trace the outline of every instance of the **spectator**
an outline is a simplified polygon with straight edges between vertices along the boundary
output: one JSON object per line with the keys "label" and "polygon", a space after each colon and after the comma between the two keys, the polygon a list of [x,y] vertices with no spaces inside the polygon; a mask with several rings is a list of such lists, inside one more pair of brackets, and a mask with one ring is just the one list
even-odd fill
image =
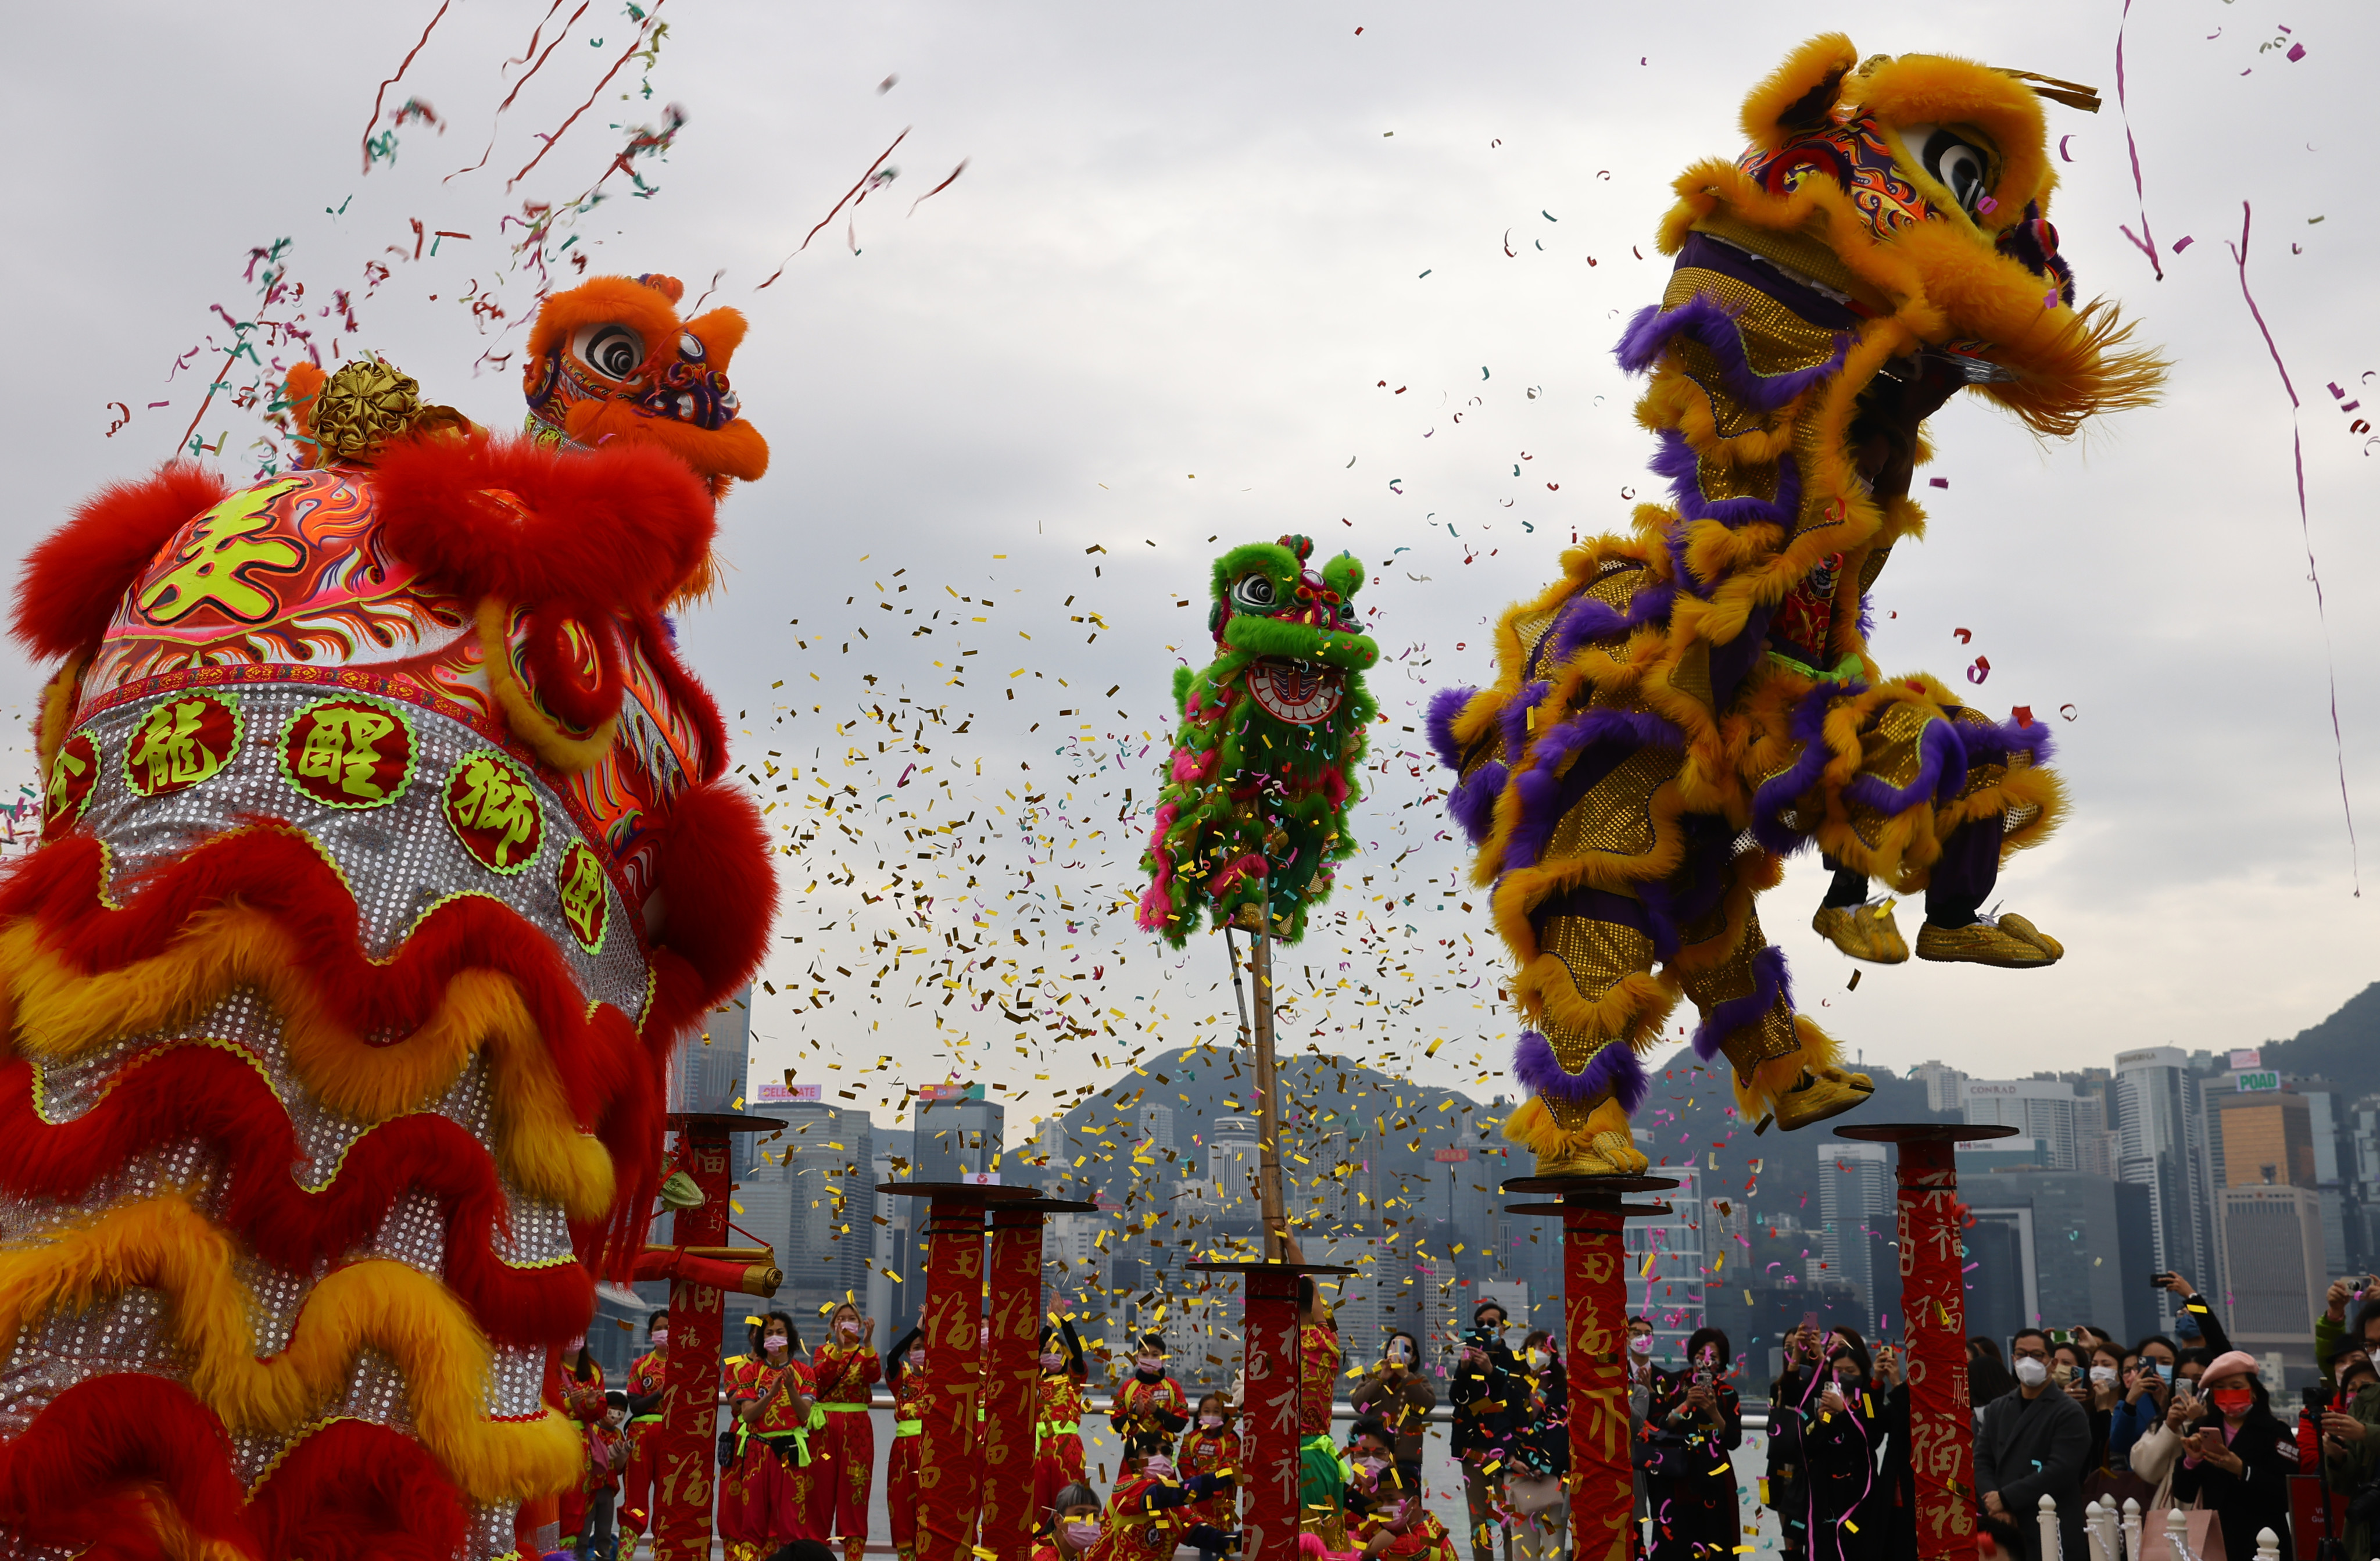
{"label": "spectator", "polygon": [[1988,1403],[2014,1390],[2016,1385],[2002,1358],[1998,1345],[1991,1338],[1977,1336],[1968,1339],[1970,1403],[1979,1411]]}
{"label": "spectator", "polygon": [[[2325,1313],[2316,1320],[2314,1343],[2316,1360],[2323,1367],[2325,1383],[2335,1381],[2330,1369],[2330,1360],[2350,1342],[2371,1358],[2380,1349],[2380,1287],[2374,1287],[2370,1277],[2335,1279],[2327,1289]],[[2351,1336],[2345,1326],[2350,1301],[2360,1304]]]}
{"label": "spectator", "polygon": [[1722,1331],[1706,1326],[1691,1336],[1687,1345],[1688,1367],[1676,1373],[1658,1373],[1649,1401],[1645,1436],[1637,1445],[1652,1508],[1653,1536],[1649,1553],[1654,1561],[1707,1561],[1733,1555],[1740,1538],[1731,1454],[1742,1442],[1742,1416],[1736,1390],[1726,1381],[1733,1361],[1729,1341]]}
{"label": "spectator", "polygon": [[2052,1384],[2083,1409],[2093,1431],[2083,1467],[2086,1501],[2097,1495],[2094,1476],[2106,1467],[2108,1414],[2097,1411],[2090,1371],[2091,1347],[2078,1342],[2064,1342],[2052,1345]]}
{"label": "spectator", "polygon": [[1418,1464],[1423,1457],[1427,1421],[1437,1403],[1437,1389],[1427,1375],[1416,1368],[1420,1349],[1413,1335],[1400,1330],[1390,1334],[1382,1363],[1358,1382],[1349,1398],[1357,1416],[1377,1415],[1396,1435],[1395,1459]]}
{"label": "spectator", "polygon": [[2228,1350],[2207,1364],[2202,1380],[2203,1396],[2193,1400],[2195,1431],[2186,1437],[2180,1465],[2173,1473],[2173,1496],[2181,1505],[2197,1500],[2218,1514],[2228,1556],[2254,1557],[2259,1530],[2271,1528],[2279,1537],[2281,1561],[2289,1561],[2292,1553],[2289,1527],[2289,1482],[2297,1462],[2293,1434],[2271,1413],[2268,1395],[2252,1358],[2240,1350]]}
{"label": "spectator", "polygon": [[[1463,1344],[1448,1393],[1454,1413],[1453,1452],[1463,1465],[1474,1561],[1495,1561],[1494,1531],[1498,1527],[1495,1506],[1501,1469],[1512,1442],[1520,1373],[1517,1361],[1501,1337],[1507,1323],[1502,1307],[1485,1301],[1475,1309],[1474,1326]],[[1510,1561],[1510,1530],[1503,1531],[1505,1561]]]}
{"label": "spectator", "polygon": [[[1624,1361],[1629,1393],[1631,1446],[1642,1439],[1653,1375],[1652,1354],[1656,1344],[1654,1325],[1648,1318],[1632,1315],[1627,1324],[1628,1352]],[[1632,1555],[1642,1554],[1644,1524],[1648,1513],[1645,1485],[1642,1470],[1633,1470],[1632,1522],[1637,1542],[1631,1547]]]}
{"label": "spectator", "polygon": [[2170,1337],[2154,1334],[2138,1345],[2132,1364],[2123,1377],[2121,1396],[2111,1411],[2108,1436],[2108,1461],[2114,1467],[2127,1467],[2131,1450],[2140,1438],[2163,1419],[2171,1396],[2179,1350]]}
{"label": "spectator", "polygon": [[1804,1483],[1807,1494],[1807,1546],[1811,1561],[1876,1561],[1884,1555],[1888,1529],[1875,1470],[1878,1413],[1869,1382],[1871,1361],[1862,1341],[1847,1330],[1838,1329],[1832,1337],[1813,1418],[1803,1429]]}
{"label": "spectator", "polygon": [[1976,1481],[1986,1514],[2014,1527],[2025,1561],[2044,1561],[2036,1516],[2038,1499],[2046,1494],[2055,1500],[2059,1518],[2061,1555],[2076,1558],[2085,1555],[2081,1485],[2090,1438],[2089,1419],[2076,1400],[2050,1386],[2050,1343],[2040,1328],[2024,1328],[2010,1340],[2018,1388],[1987,1405],[1975,1447]]}
{"label": "spectator", "polygon": [[1910,1443],[1909,1392],[1899,1349],[1884,1343],[1876,1351],[1874,1387],[1880,1394],[1878,1424],[1884,1439],[1884,1453],[1879,1470],[1878,1492],[1886,1506],[1884,1554],[1893,1561],[1916,1561],[1918,1555],[1915,1485]]}
{"label": "spectator", "polygon": [[584,1426],[585,1468],[580,1484],[584,1501],[581,1525],[574,1549],[580,1561],[614,1561],[619,1545],[614,1509],[629,1451],[625,1436],[628,1399],[626,1393],[615,1390],[603,1394],[599,1418]]}
{"label": "spectator", "polygon": [[2204,1349],[2209,1361],[2232,1349],[2228,1335],[2210,1306],[2188,1278],[2176,1271],[2160,1276],[2161,1286],[2182,1299],[2183,1306],[2176,1320],[2175,1336],[2187,1347]]}
{"label": "spectator", "polygon": [[1033,1561],[1086,1561],[1100,1544],[1104,1532],[1101,1507],[1095,1489],[1077,1481],[1054,1493],[1051,1510],[1052,1521],[1048,1532],[1034,1548]]}
{"label": "spectator", "polygon": [[[2322,1416],[2325,1481],[2330,1491],[2345,1498],[2343,1535],[2346,1561],[2372,1561],[2376,1498],[2380,1494],[2380,1374],[2364,1350],[2350,1346],[2332,1361],[2339,1398]],[[2330,1511],[2339,1513],[2338,1502],[2332,1502]]]}
{"label": "spectator", "polygon": [[1803,1483],[1804,1435],[1807,1422],[1815,1416],[1823,1364],[1821,1337],[1813,1322],[1807,1321],[1785,1335],[1782,1350],[1784,1369],[1772,1386],[1768,1423],[1767,1505],[1779,1515],[1780,1549],[1786,1557],[1803,1556],[1806,1548],[1808,1500]]}
{"label": "spectator", "polygon": [[1569,1505],[1565,1477],[1570,1468],[1567,1376],[1554,1338],[1546,1329],[1531,1331],[1524,1340],[1523,1390],[1512,1453],[1504,1472],[1505,1500],[1517,1555],[1524,1561],[1548,1561],[1568,1550]]}

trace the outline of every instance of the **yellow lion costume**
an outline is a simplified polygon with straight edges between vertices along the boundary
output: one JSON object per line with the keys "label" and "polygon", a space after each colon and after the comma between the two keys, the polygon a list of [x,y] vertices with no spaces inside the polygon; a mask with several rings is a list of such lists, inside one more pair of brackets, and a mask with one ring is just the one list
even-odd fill
{"label": "yellow lion costume", "polygon": [[[1682,992],[1699,1009],[1698,1054],[1729,1057],[1744,1116],[1794,1129],[1857,1106],[1871,1085],[1838,1066],[1833,1041],[1793,1008],[1781,952],[1765,943],[1754,901],[1781,877],[1782,855],[1815,843],[1848,876],[1928,897],[1920,958],[2039,966],[2063,950],[2022,916],[1978,914],[2007,855],[2044,838],[2060,809],[2042,725],[1992,722],[1929,676],[1885,677],[1866,653],[1864,598],[1897,542],[1922,534],[1924,514],[1907,495],[1926,414],[1970,385],[2046,435],[2070,436],[2088,416],[2148,402],[2162,372],[2102,301],[2079,307],[2046,214],[2053,182],[2040,95],[2094,107],[2088,90],[1937,55],[1860,57],[1847,38],[1828,34],[1805,44],[1745,100],[1746,153],[1689,167],[1658,241],[1678,260],[1663,301],[1633,320],[1616,352],[1651,381],[1637,407],[1673,502],[1639,506],[1633,536],[1598,538],[1564,554],[1562,579],[1501,619],[1496,686],[1440,693],[1429,724],[1441,760],[1460,773],[1449,805],[1477,847],[1475,870],[1517,962],[1516,998],[1526,1020],[1514,1071],[1535,1094],[1507,1125],[1548,1175],[1641,1171],[1627,1119],[1647,1087],[1641,1062]],[[1822,909],[1819,928],[1861,957],[1895,958],[1885,906]]]}

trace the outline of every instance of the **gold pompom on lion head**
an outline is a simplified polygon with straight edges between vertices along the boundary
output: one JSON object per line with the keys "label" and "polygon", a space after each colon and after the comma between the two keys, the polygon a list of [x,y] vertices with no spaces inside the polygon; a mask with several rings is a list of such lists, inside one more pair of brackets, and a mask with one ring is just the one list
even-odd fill
{"label": "gold pompom on lion head", "polygon": [[2071,435],[2089,416],[2150,403],[2166,367],[2154,353],[2125,345],[2132,329],[2105,299],[2077,305],[2071,266],[2060,256],[2047,211],[2057,183],[2043,100],[2095,113],[2096,92],[2072,83],[1939,54],[1863,55],[1838,32],[1808,41],[1745,98],[1741,124],[1752,146],[1732,163],[1715,159],[1690,167],[1675,185],[1682,200],[1663,223],[1661,248],[1674,253],[1692,231],[1712,235],[1849,302],[1864,316],[1897,321],[1915,341],[1964,357],[1975,386],[2044,434]]}
{"label": "gold pompom on lion head", "polygon": [[747,327],[741,311],[724,307],[682,321],[677,312],[683,284],[667,275],[594,277],[543,302],[531,329],[523,379],[530,433],[590,448],[613,440],[644,441],[670,449],[722,495],[731,479],[756,480],[768,469],[767,442],[743,416],[726,371]]}
{"label": "gold pompom on lion head", "polygon": [[287,414],[289,430],[297,449],[295,463],[299,469],[369,464],[382,446],[406,434],[447,430],[468,432],[474,426],[455,408],[423,403],[417,381],[375,354],[353,359],[329,374],[308,362],[291,368],[274,411]]}

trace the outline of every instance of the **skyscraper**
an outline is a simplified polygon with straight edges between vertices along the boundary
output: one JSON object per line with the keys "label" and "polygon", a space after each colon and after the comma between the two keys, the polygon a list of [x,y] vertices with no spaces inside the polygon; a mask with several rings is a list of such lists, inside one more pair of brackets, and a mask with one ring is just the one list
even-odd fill
{"label": "skyscraper", "polygon": [[[798,1102],[772,1105],[771,1110],[789,1123],[782,1137],[760,1147],[769,1163],[756,1168],[748,1196],[761,1194],[764,1176],[783,1189],[782,1205],[771,1194],[770,1206],[784,1208],[785,1228],[778,1264],[787,1276],[778,1299],[814,1344],[820,1312],[847,1298],[867,1306],[872,1258],[877,1251],[874,1128],[868,1112]],[[749,1212],[757,1206],[746,1194],[738,1194]],[[880,1323],[880,1349],[890,1344]]]}
{"label": "skyscraper", "polygon": [[2290,1388],[2314,1380],[2312,1331],[2326,1284],[2320,1202],[2316,1190],[2277,1182],[2226,1187],[2221,1204],[2230,1264],[2226,1325],[2238,1347],[2256,1355],[2280,1354]]}
{"label": "skyscraper", "polygon": [[1258,1210],[1259,1120],[1252,1117],[1226,1116],[1214,1119],[1206,1136],[1207,1179],[1217,1185],[1219,1201],[1229,1216],[1245,1217]]}
{"label": "skyscraper", "polygon": [[[1818,1144],[1822,1256],[1827,1273],[1840,1277],[1859,1297],[1860,1316],[1875,1318],[1881,1295],[1888,1305],[1898,1302],[1897,1265],[1897,1210],[1894,1181],[1888,1147],[1883,1144],[1842,1142]],[[1878,1276],[1891,1275],[1896,1282],[1879,1288]]]}
{"label": "skyscraper", "polygon": [[1004,1106],[981,1098],[979,1093],[957,1093],[957,1086],[936,1086],[936,1094],[920,1094],[916,1100],[913,1130],[915,1153],[911,1175],[916,1180],[953,1182],[997,1172],[1004,1139]]}
{"label": "skyscraper", "polygon": [[1677,1180],[1679,1186],[1659,1195],[1671,1208],[1670,1215],[1631,1219],[1622,1227],[1622,1247],[1628,1257],[1624,1286],[1629,1314],[1645,1316],[1655,1326],[1655,1359],[1670,1364],[1683,1362],[1685,1339],[1706,1323],[1701,1172],[1697,1168],[1665,1166],[1658,1174]]}
{"label": "skyscraper", "polygon": [[2046,1149],[2048,1166],[2057,1170],[2078,1170],[2080,1146],[2077,1095],[2071,1083],[2052,1080],[1985,1080],[1970,1078],[1960,1087],[1964,1120],[1971,1125],[1998,1125],[2016,1128],[2022,1135],[2040,1140]]}
{"label": "skyscraper", "polygon": [[1930,1059],[1912,1068],[1909,1077],[1924,1082],[1927,1094],[1927,1109],[1937,1113],[1959,1110],[1963,1103],[1959,1088],[1967,1081],[1967,1074],[1937,1059]]}
{"label": "skyscraper", "polygon": [[[668,1109],[674,1111],[737,1114],[754,1109],[748,1096],[751,988],[747,986],[708,1015],[702,1030],[679,1047],[668,1071]],[[740,1178],[756,1163],[752,1134],[729,1134],[731,1176]]]}
{"label": "skyscraper", "polygon": [[[2115,1059],[2115,1093],[2119,1148],[2118,1179],[2149,1188],[2153,1263],[2158,1270],[2181,1272],[2197,1284],[2219,1283],[2214,1207],[2198,1080],[2180,1047],[2152,1047],[2119,1053]],[[2168,1293],[2158,1298],[2160,1326],[2170,1325],[2173,1301]]]}

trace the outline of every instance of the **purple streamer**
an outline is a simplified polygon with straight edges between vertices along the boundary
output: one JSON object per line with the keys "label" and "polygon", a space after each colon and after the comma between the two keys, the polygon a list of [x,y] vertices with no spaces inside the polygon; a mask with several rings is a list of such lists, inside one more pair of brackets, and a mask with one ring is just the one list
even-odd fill
{"label": "purple streamer", "polygon": [[2116,43],[2116,78],[2119,112],[2124,123],[2132,175],[2134,178],[2143,236],[2134,236],[2128,227],[2119,224],[2119,232],[2149,259],[2156,280],[2162,281],[2163,273],[2145,213],[2144,188],[2137,148],[2130,127],[2126,96],[2126,76],[2124,59],[2124,29],[2129,18],[2131,0],[2124,0]]}

